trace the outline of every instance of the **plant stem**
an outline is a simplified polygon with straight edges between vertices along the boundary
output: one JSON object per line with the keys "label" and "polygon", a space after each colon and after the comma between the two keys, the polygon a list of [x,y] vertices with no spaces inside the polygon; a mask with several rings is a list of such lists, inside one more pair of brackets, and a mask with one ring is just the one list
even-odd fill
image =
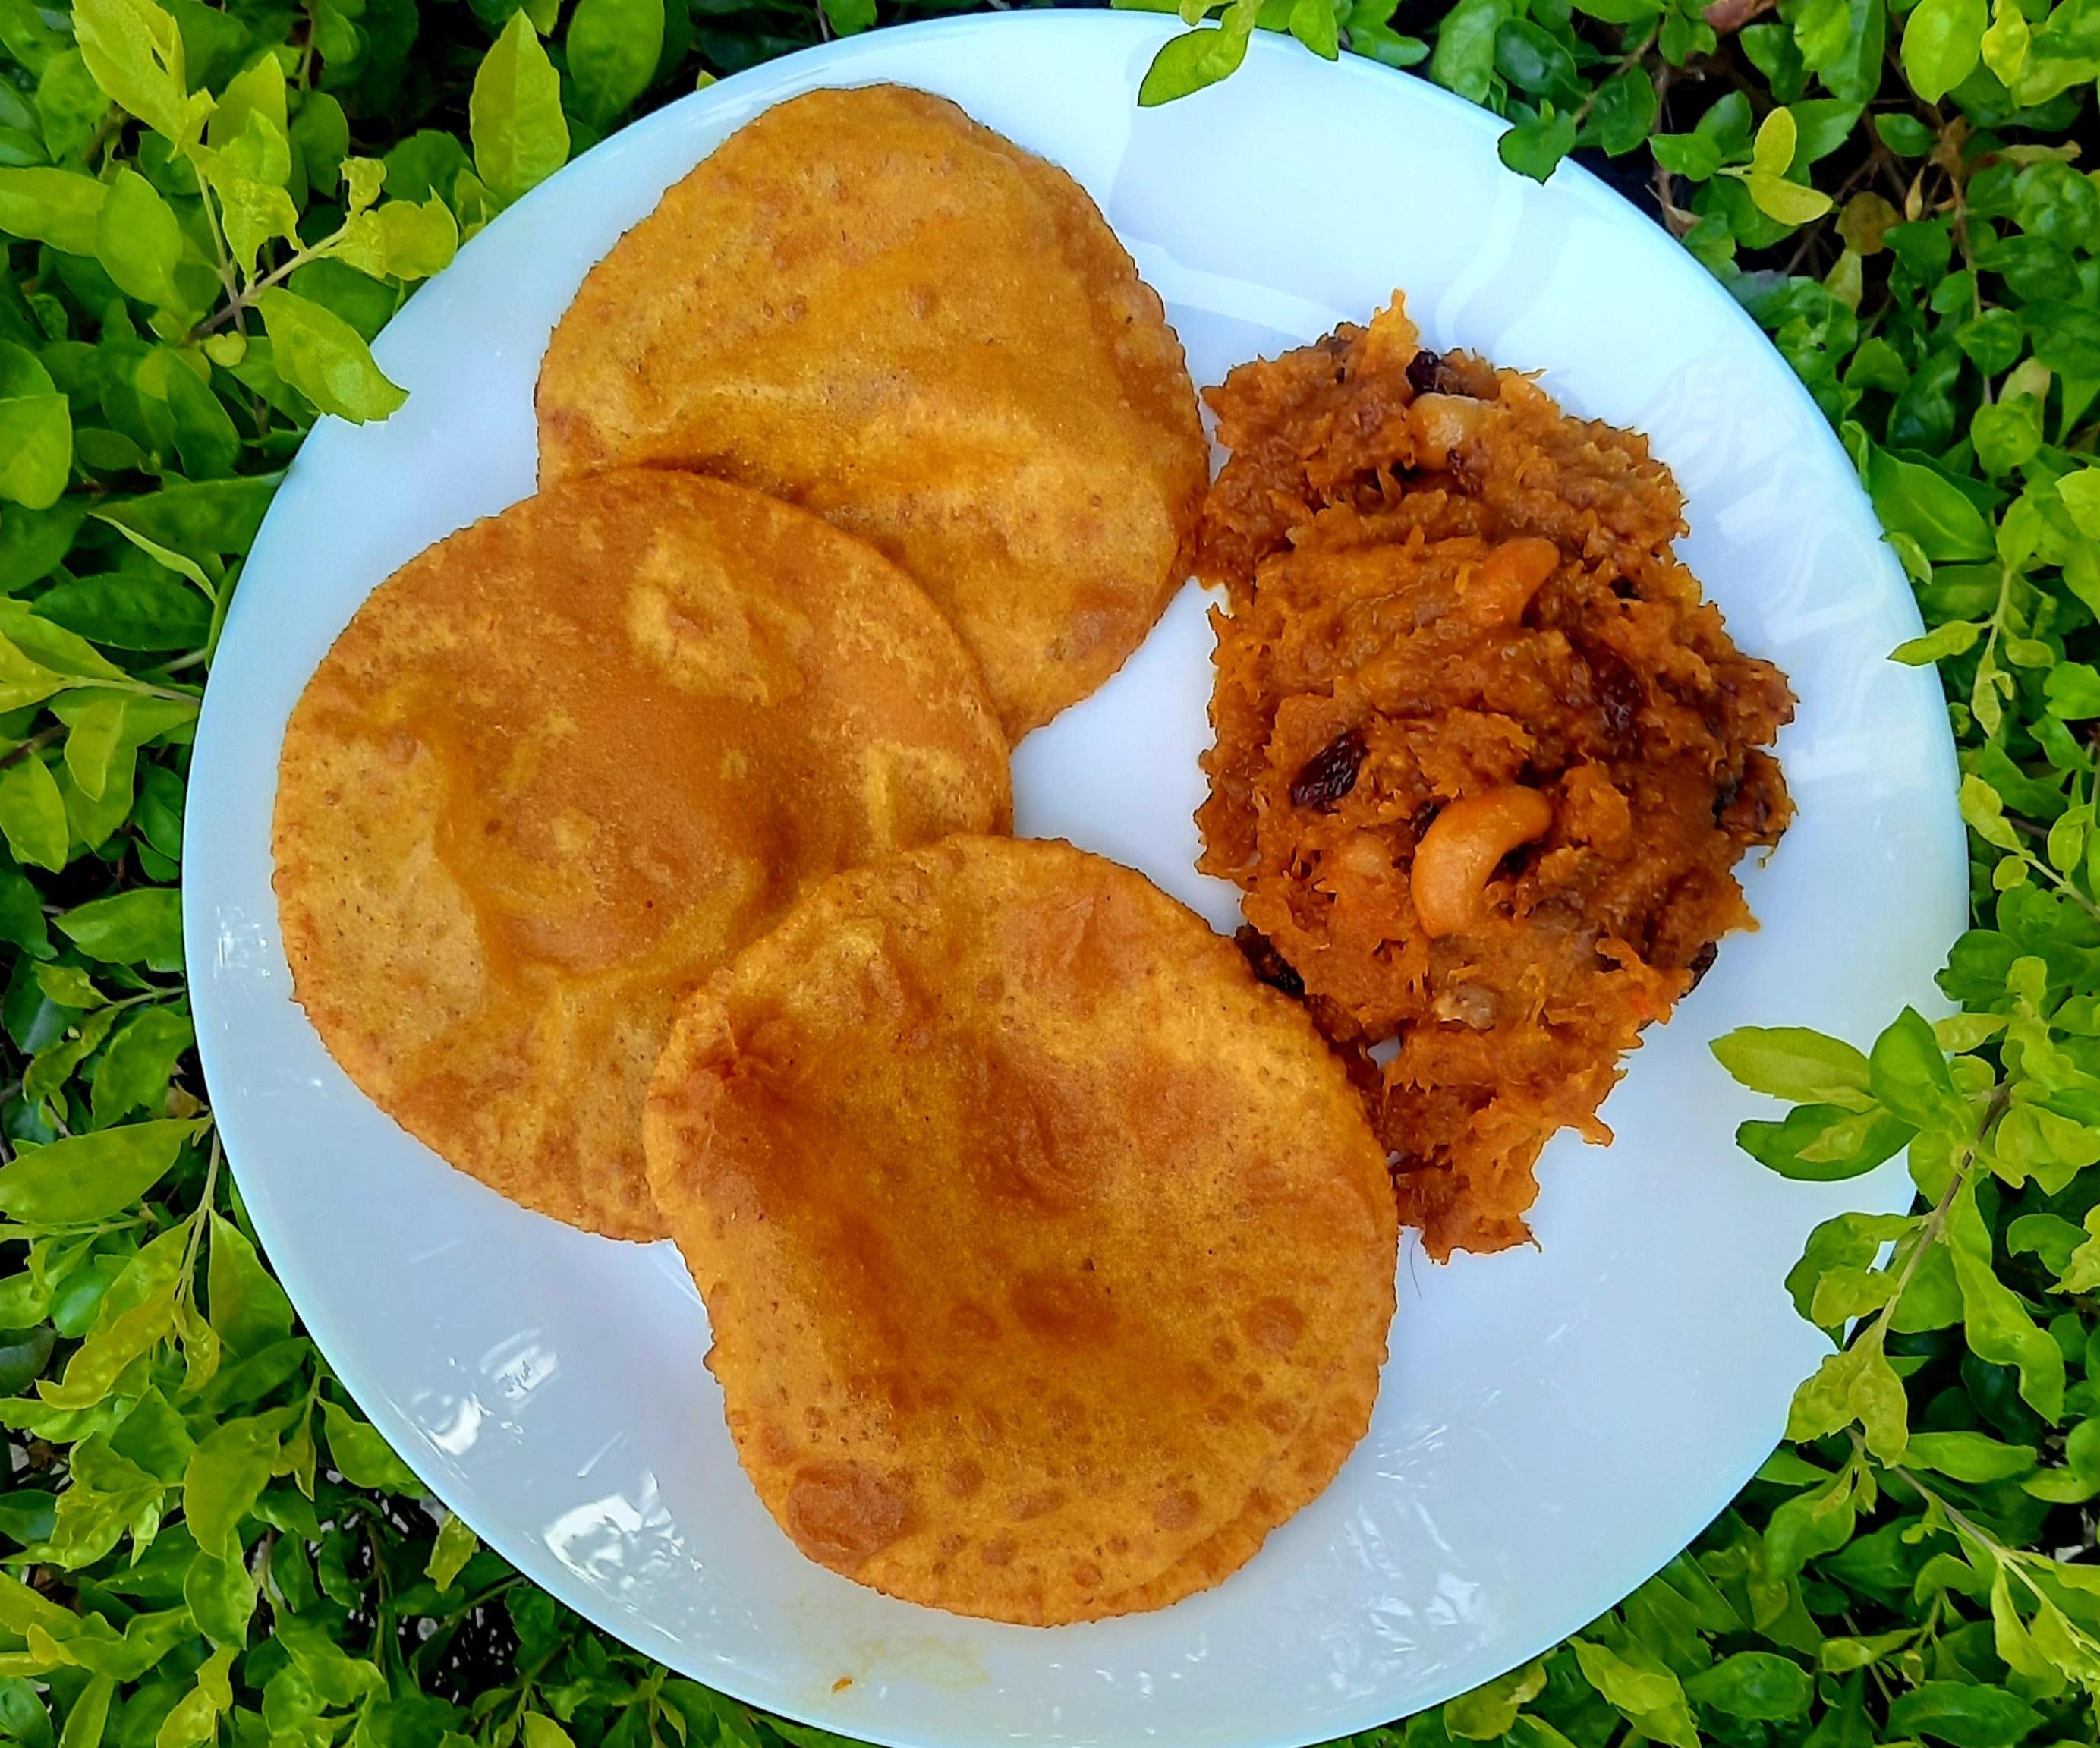
{"label": "plant stem", "polygon": [[4,769],[38,752],[63,737],[68,731],[64,725],[58,724],[38,731],[0,755],[0,769]]}
{"label": "plant stem", "polygon": [[1586,121],[1604,88],[1610,81],[1640,62],[1655,42],[1659,31],[1659,24],[1652,24],[1637,45],[1625,55],[1602,79],[1599,80],[1576,111],[1573,120],[1577,130]]}
{"label": "plant stem", "polygon": [[279,285],[293,271],[317,258],[334,241],[331,238],[320,244],[298,249],[280,265],[233,295],[225,307],[191,331],[191,340],[201,339],[221,329],[230,319],[238,324],[260,292]]}

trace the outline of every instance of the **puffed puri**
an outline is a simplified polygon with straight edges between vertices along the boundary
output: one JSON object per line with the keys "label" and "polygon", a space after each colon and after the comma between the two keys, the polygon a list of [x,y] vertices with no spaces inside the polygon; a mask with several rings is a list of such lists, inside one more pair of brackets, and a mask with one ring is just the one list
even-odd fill
{"label": "puffed puri", "polygon": [[1186,576],[1209,457],[1180,341],[1101,214],[1073,179],[928,93],[883,85],[805,94],[770,109],[729,137],[594,267],[554,333],[536,391],[543,481],[633,462],[689,467],[785,497],[871,542],[925,586],[978,656],[1002,720],[1013,740],[1101,686],[1138,646]]}
{"label": "puffed puri", "polygon": [[682,1009],[654,1078],[643,1125],[652,1188],[706,1303],[728,1420],[742,1463],[766,1508],[808,1557],[885,1594],[960,1613],[1041,1627],[1160,1608],[1220,1582],[1252,1557],[1268,1533],[1324,1490],[1369,1425],[1395,1304],[1397,1217],[1384,1156],[1343,1070],[1297,1006],[1257,982],[1235,948],[1137,873],[1061,843],[960,836],[829,880]]}
{"label": "puffed puri", "polygon": [[874,550],[803,512],[744,489],[677,473],[634,470],[554,487],[439,541],[374,591],[321,662],[292,713],[281,754],[274,823],[275,885],[294,994],[338,1062],[376,1104],[452,1164],[523,1206],[616,1238],[662,1237],[641,1154],[642,1103],[677,1002],[833,871],[958,830],[1004,830],[1011,814],[1007,747],[973,660],[924,592]]}

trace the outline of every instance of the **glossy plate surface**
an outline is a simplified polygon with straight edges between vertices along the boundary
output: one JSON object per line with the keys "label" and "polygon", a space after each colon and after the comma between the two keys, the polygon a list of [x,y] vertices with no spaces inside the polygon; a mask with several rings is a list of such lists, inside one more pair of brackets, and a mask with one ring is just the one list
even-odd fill
{"label": "glossy plate surface", "polygon": [[[1105,12],[1032,12],[929,24],[842,41],[724,82],[620,133],[508,211],[393,322],[377,355],[412,398],[389,423],[355,430],[327,420],[300,454],[254,547],[206,697],[189,804],[185,920],[201,1051],[229,1155],[267,1251],[328,1359],[382,1431],[447,1504],[529,1574],[614,1634],[704,1681],[790,1715],[893,1744],[1167,1742],[1184,1748],[1316,1742],[1440,1701],[1547,1647],[1621,1597],[1710,1521],[1769,1450],[1819,1344],[1780,1284],[1812,1224],[1842,1207],[1903,1204],[1899,1166],[1846,1186],[1786,1185],[1732,1149],[1735,1123],[1770,1110],[1727,1082],[1705,1042],[1740,1022],[1815,1024],[1863,1042],[1904,1002],[1932,1003],[1931,975],[1964,917],[1954,763],[1934,678],[1883,659],[1919,622],[1840,448],[1788,370],[1725,294],[1648,220],[1572,167],[1542,189],[1498,166],[1493,119],[1426,84],[1355,60],[1333,67],[1264,35],[1229,83],[1158,111],[1135,108],[1136,83],[1171,21]],[[1084,183],[1167,303],[1198,381],[1369,312],[1401,286],[1432,346],[1468,346],[1543,378],[1570,408],[1648,431],[1690,497],[1688,558],[1746,648],[1781,663],[1803,700],[1780,747],[1801,814],[1776,854],[1746,879],[1763,931],[1734,940],[1606,1106],[1617,1144],[1549,1149],[1534,1224],[1543,1247],[1437,1267],[1406,1251],[1392,1357],[1372,1432],[1330,1489],[1224,1586],[1158,1614],[1048,1632],[968,1622],[885,1600],[804,1561],[764,1513],[738,1470],[703,1356],[705,1325],[675,1253],[590,1238],[508,1206],[406,1138],[337,1070],[291,997],[270,884],[268,824],[282,726],[305,679],[365,594],[427,542],[529,492],[536,464],[530,391],[549,329],[588,267],[669,183],[757,111],[809,86],[885,80],[938,90]],[[1019,749],[1019,824],[1123,859],[1228,926],[1233,894],[1193,872],[1211,638],[1193,588],[1117,680]]]}

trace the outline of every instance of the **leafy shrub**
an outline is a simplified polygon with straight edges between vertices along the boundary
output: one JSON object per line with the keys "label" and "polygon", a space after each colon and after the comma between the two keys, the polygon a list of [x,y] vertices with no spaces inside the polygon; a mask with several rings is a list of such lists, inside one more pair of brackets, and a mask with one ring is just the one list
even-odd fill
{"label": "leafy shrub", "polygon": [[[195,1748],[208,1741],[370,1748],[826,1743],[823,1733],[756,1715],[610,1643],[523,1580],[427,1499],[332,1379],[260,1257],[227,1176],[192,1057],[176,898],[188,742],[224,610],[279,474],[318,413],[381,418],[399,402],[367,342],[461,240],[639,107],[876,16],[876,0],[0,0],[0,1049],[5,1049],[0,1260],[0,1732],[30,1748]],[[1423,72],[1514,121],[1501,149],[1512,171],[1545,178],[1573,152],[1639,201],[1756,315],[1842,435],[1917,593],[1929,630],[1895,657],[1941,667],[1960,747],[1976,920],[1941,978],[1957,1017],[1899,1016],[1869,1051],[1785,1029],[1736,1034],[1716,1047],[1737,1077],[1795,1106],[1740,1138],[1786,1176],[1837,1178],[1906,1149],[1920,1196],[1912,1213],[1827,1222],[1786,1284],[1833,1350],[1796,1400],[1787,1444],[1696,1546],[1569,1644],[1441,1709],[1363,1737],[1375,1744],[1942,1743],[1961,1748],[2093,1741],[2100,1679],[2100,873],[2093,731],[2100,716],[2100,470],[2090,464],[2100,381],[2100,183],[2080,168],[2100,68],[2099,0],[1232,0],[1189,3],[1141,94],[1165,102],[1232,73],[1255,29]]]}

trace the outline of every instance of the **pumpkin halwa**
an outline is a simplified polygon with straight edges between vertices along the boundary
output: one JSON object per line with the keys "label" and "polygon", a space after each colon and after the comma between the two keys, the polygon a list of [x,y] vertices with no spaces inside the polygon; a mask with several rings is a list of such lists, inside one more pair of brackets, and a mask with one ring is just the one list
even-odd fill
{"label": "pumpkin halwa", "polygon": [[1607,1141],[1596,1109],[1621,1074],[1620,1056],[1704,973],[1722,934],[1754,925],[1732,869],[1747,847],[1776,844],[1792,810],[1771,745],[1794,702],[1779,670],[1739,651],[1670,545],[1685,529],[1681,493],[1639,435],[1568,417],[1533,382],[1469,355],[1425,352],[1398,299],[1364,329],[1346,324],[1317,344],[1238,369],[1207,396],[1230,456],[1207,501],[1198,570],[1229,590],[1230,611],[1212,614],[1218,639],[1202,867],[1242,889],[1247,951],[1269,980],[1303,992],[1316,1022],[1352,1066],[1395,1171],[1402,1221],[1419,1226],[1432,1257],[1522,1243],[1540,1149],[1562,1127]]}

